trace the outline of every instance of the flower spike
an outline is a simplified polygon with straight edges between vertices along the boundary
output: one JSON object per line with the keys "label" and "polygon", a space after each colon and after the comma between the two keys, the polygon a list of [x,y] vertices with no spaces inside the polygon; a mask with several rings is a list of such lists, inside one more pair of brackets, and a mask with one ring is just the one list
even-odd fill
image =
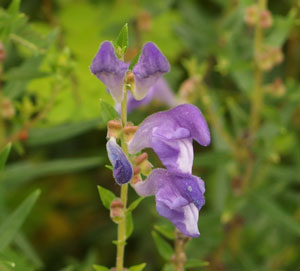
{"label": "flower spike", "polygon": [[108,154],[109,159],[111,163],[113,166],[113,175],[116,182],[120,185],[121,185],[125,184],[129,182],[133,176],[133,170],[132,166],[127,157],[121,148],[117,143],[114,137],[111,137],[106,146]]}

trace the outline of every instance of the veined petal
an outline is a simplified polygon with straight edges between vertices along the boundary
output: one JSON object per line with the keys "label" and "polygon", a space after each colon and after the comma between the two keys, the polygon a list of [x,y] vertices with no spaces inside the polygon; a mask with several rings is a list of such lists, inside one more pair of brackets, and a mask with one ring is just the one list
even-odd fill
{"label": "veined petal", "polygon": [[178,128],[175,130],[160,128],[162,129],[154,128],[152,132],[152,147],[160,159],[167,169],[174,170],[180,170],[181,172],[190,173],[192,172],[193,160],[194,155],[193,150],[192,139],[190,133],[187,129],[183,128]]}
{"label": "veined petal", "polygon": [[197,141],[200,145],[206,146],[210,144],[210,132],[206,121],[198,107],[195,106],[191,104],[183,104],[181,105],[176,107],[172,110],[172,114],[175,120],[181,128],[182,127],[188,129],[191,133],[192,138]]}
{"label": "veined petal", "polygon": [[199,211],[205,202],[204,195],[205,190],[203,181],[199,178],[190,174],[162,169],[154,169],[145,181],[136,183],[133,186],[137,193],[142,196],[146,196],[155,195],[157,212],[168,219],[183,233],[192,237],[198,237],[199,233],[197,224],[198,222],[198,215]]}
{"label": "veined petal", "polygon": [[93,74],[97,76],[97,78],[103,82],[109,90],[112,96],[116,102],[121,102],[123,97],[123,81],[127,70],[130,65],[126,63],[117,58],[114,48],[111,42],[106,41],[101,44],[99,49],[91,64],[90,69]]}
{"label": "veined petal", "polygon": [[133,176],[133,170],[132,166],[127,157],[121,148],[116,142],[115,138],[112,137],[107,143],[106,148],[107,148],[108,156],[110,161],[113,166],[113,175],[116,182],[120,185],[125,184],[129,182]]}
{"label": "veined petal", "polygon": [[140,58],[135,66],[134,65],[133,71],[135,79],[135,83],[134,98],[138,100],[143,99],[146,95],[150,87],[154,85],[156,82],[162,75],[170,70],[170,66],[166,58],[160,51],[155,44],[149,42],[144,45]]}
{"label": "veined petal", "polygon": [[[200,144],[206,146],[210,143],[210,133],[206,122],[200,110],[196,106],[189,104],[182,104],[170,110],[156,113],[150,116],[143,121],[134,137],[129,144],[129,152],[133,154],[145,148],[153,148],[166,166],[170,164],[169,162],[165,160],[166,156],[173,155],[169,159],[176,160],[180,165],[188,157],[187,164],[182,166],[184,167],[184,172],[192,172],[190,171],[192,164],[193,154],[192,150],[191,139],[195,139]],[[164,154],[164,151],[160,151],[163,146],[165,143],[165,149],[170,151]]]}

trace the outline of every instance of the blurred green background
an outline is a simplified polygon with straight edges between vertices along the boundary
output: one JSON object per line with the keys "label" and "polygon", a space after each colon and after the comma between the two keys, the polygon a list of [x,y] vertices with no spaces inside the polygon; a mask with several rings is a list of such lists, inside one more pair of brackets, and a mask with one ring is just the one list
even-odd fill
{"label": "blurred green background", "polygon": [[[251,105],[256,100],[252,95],[255,83],[254,48],[255,30],[244,22],[245,10],[256,2],[248,0],[162,1],[140,0],[117,1],[93,0],[23,0],[18,11],[18,2],[1,0],[0,21],[1,94],[0,144],[2,149],[10,140],[14,143],[5,168],[0,174],[0,226],[31,192],[40,187],[41,195],[22,226],[5,247],[0,245],[0,260],[4,270],[25,271],[38,270],[91,271],[93,263],[114,267],[116,227],[109,218],[109,213],[100,202],[96,186],[101,185],[119,194],[119,186],[113,182],[111,171],[104,166],[109,163],[106,154],[106,118],[100,108],[99,98],[113,106],[112,99],[101,82],[89,72],[89,66],[101,42],[105,40],[114,40],[125,23],[129,23],[129,47],[126,60],[132,59],[146,40],[155,42],[171,63],[171,72],[165,77],[179,100],[197,104],[207,119],[212,133],[212,145],[207,149],[195,144],[195,160],[193,173],[201,177],[206,183],[206,204],[201,211],[199,219],[200,238],[189,241],[186,254],[193,259],[210,262],[208,266],[187,268],[187,270],[273,270],[300,270],[300,73],[300,2],[289,0],[269,1],[268,7],[273,17],[273,26],[264,32],[264,44],[273,48],[281,48],[284,57],[282,62],[267,71],[262,71],[264,79],[261,89],[264,101],[260,111],[259,126],[253,135],[249,130]],[[134,232],[127,243],[125,263],[126,267],[146,261],[148,270],[172,270],[169,264],[164,266],[168,253],[159,254],[151,235],[155,225],[170,226],[168,222],[156,214],[154,198],[146,198],[134,212]],[[129,114],[129,120],[139,124],[147,115],[167,107],[156,101]],[[158,158],[150,152],[151,160],[156,166],[160,165]],[[138,198],[132,188],[129,195],[130,201]],[[251,167],[249,180],[244,181],[249,163]],[[8,262],[18,263],[15,269],[10,269]]]}

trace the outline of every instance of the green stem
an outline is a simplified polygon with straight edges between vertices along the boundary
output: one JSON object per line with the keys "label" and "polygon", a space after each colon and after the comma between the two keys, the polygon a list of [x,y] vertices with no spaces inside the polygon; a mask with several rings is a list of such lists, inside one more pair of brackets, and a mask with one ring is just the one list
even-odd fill
{"label": "green stem", "polygon": [[[118,237],[117,248],[116,267],[116,271],[123,271],[124,263],[124,256],[126,241],[126,216],[124,216],[122,220],[118,225]],[[122,123],[123,127],[125,127],[127,122],[127,90],[125,90],[124,97],[121,106],[121,115]],[[123,203],[124,207],[125,210],[127,205],[128,184],[125,184],[121,186],[121,199]],[[121,145],[123,150],[126,155],[128,155],[128,149],[126,141],[124,136],[122,134],[121,141]]]}
{"label": "green stem", "polygon": [[[256,58],[262,50],[263,45],[264,33],[263,29],[258,22],[255,29],[254,50],[254,57],[255,61],[254,74],[254,88],[252,92],[251,111],[250,116],[250,120],[249,135],[250,145],[253,145],[253,140],[255,133],[257,130],[260,122],[261,114],[261,110],[263,106],[263,92],[262,88],[263,82],[263,71],[257,63]],[[249,152],[246,170],[244,175],[243,186],[244,192],[248,188],[251,177],[253,172],[254,164],[254,160],[251,154]],[[258,0],[259,12],[267,8],[267,0]]]}
{"label": "green stem", "polygon": [[[6,136],[5,125],[2,115],[2,111],[3,109],[1,107],[0,118],[0,148],[4,147],[4,144]],[[3,66],[1,62],[0,64],[0,106],[2,107],[3,96],[2,93],[2,84],[1,86],[2,72]]]}
{"label": "green stem", "polygon": [[174,271],[183,271],[185,270],[184,266],[186,261],[186,255],[185,248],[187,243],[191,238],[188,237],[183,234],[177,229],[175,231],[176,238],[175,241],[175,245],[174,250],[175,248],[174,261],[174,267],[175,267]]}
{"label": "green stem", "polygon": [[[262,89],[263,77],[263,72],[255,60],[254,79],[254,88],[252,94],[252,103],[250,119],[250,132],[253,137],[253,134],[257,129],[260,119],[260,113],[263,103],[263,93]],[[254,58],[256,59],[257,55],[262,52],[263,42],[263,36],[264,32],[262,28],[259,23],[256,26],[255,32],[254,49]],[[260,0],[258,1],[259,11],[266,9],[267,1],[268,0]]]}

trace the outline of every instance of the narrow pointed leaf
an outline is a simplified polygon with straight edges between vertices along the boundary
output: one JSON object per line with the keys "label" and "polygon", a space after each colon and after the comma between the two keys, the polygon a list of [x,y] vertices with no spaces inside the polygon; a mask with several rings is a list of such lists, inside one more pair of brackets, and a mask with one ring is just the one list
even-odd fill
{"label": "narrow pointed leaf", "polygon": [[146,266],[146,263],[142,263],[142,264],[131,266],[129,269],[129,271],[143,271]]}
{"label": "narrow pointed leaf", "polygon": [[204,267],[209,265],[209,262],[198,259],[188,259],[185,264],[185,268],[191,268]]}
{"label": "narrow pointed leaf", "polygon": [[133,233],[134,227],[132,216],[131,212],[130,214],[129,212],[126,216],[126,239],[128,239],[131,235]]}
{"label": "narrow pointed leaf", "polygon": [[136,207],[137,209],[137,207],[141,202],[144,198],[145,197],[139,197],[139,198],[131,203],[127,210],[127,212],[132,212]]}
{"label": "narrow pointed leaf", "polygon": [[128,46],[128,24],[126,23],[121,30],[116,40],[115,44],[116,46],[121,48],[123,53],[127,50]]}
{"label": "narrow pointed leaf", "polygon": [[175,238],[174,228],[173,230],[171,227],[164,225],[154,225],[154,229],[164,236],[165,237],[171,240],[174,240]]}
{"label": "narrow pointed leaf", "polygon": [[0,226],[0,252],[4,250],[10,243],[15,237],[18,231],[24,222],[40,194],[40,190],[36,190],[22,202],[20,206],[9,216],[8,216]]}
{"label": "narrow pointed leaf", "polygon": [[94,270],[97,271],[108,271],[110,270],[106,267],[101,265],[93,265]]}
{"label": "narrow pointed leaf", "polygon": [[166,260],[170,260],[172,256],[174,253],[172,248],[171,245],[158,234],[154,231],[152,231],[152,236],[154,240],[156,246],[160,255]]}
{"label": "narrow pointed leaf", "polygon": [[283,210],[281,206],[279,206],[276,202],[269,198],[265,196],[261,195],[258,195],[254,196],[255,201],[253,201],[260,210],[263,210],[265,216],[266,215],[267,215],[275,221],[276,221],[282,225],[291,232],[299,236],[300,236],[300,223],[296,221],[293,217]]}
{"label": "narrow pointed leaf", "polygon": [[103,206],[109,210],[110,208],[111,203],[115,198],[116,197],[113,192],[112,192],[109,190],[104,188],[99,185],[97,186],[99,194],[99,195],[103,205],[105,205]]}
{"label": "narrow pointed leaf", "polygon": [[106,123],[110,120],[114,120],[115,119],[120,118],[120,117],[116,110],[108,103],[101,99],[100,100],[100,111],[101,117],[104,123]]}
{"label": "narrow pointed leaf", "polygon": [[5,165],[7,159],[10,152],[11,147],[11,143],[10,143],[8,144],[7,144],[1,152],[0,155],[0,171],[2,171]]}

